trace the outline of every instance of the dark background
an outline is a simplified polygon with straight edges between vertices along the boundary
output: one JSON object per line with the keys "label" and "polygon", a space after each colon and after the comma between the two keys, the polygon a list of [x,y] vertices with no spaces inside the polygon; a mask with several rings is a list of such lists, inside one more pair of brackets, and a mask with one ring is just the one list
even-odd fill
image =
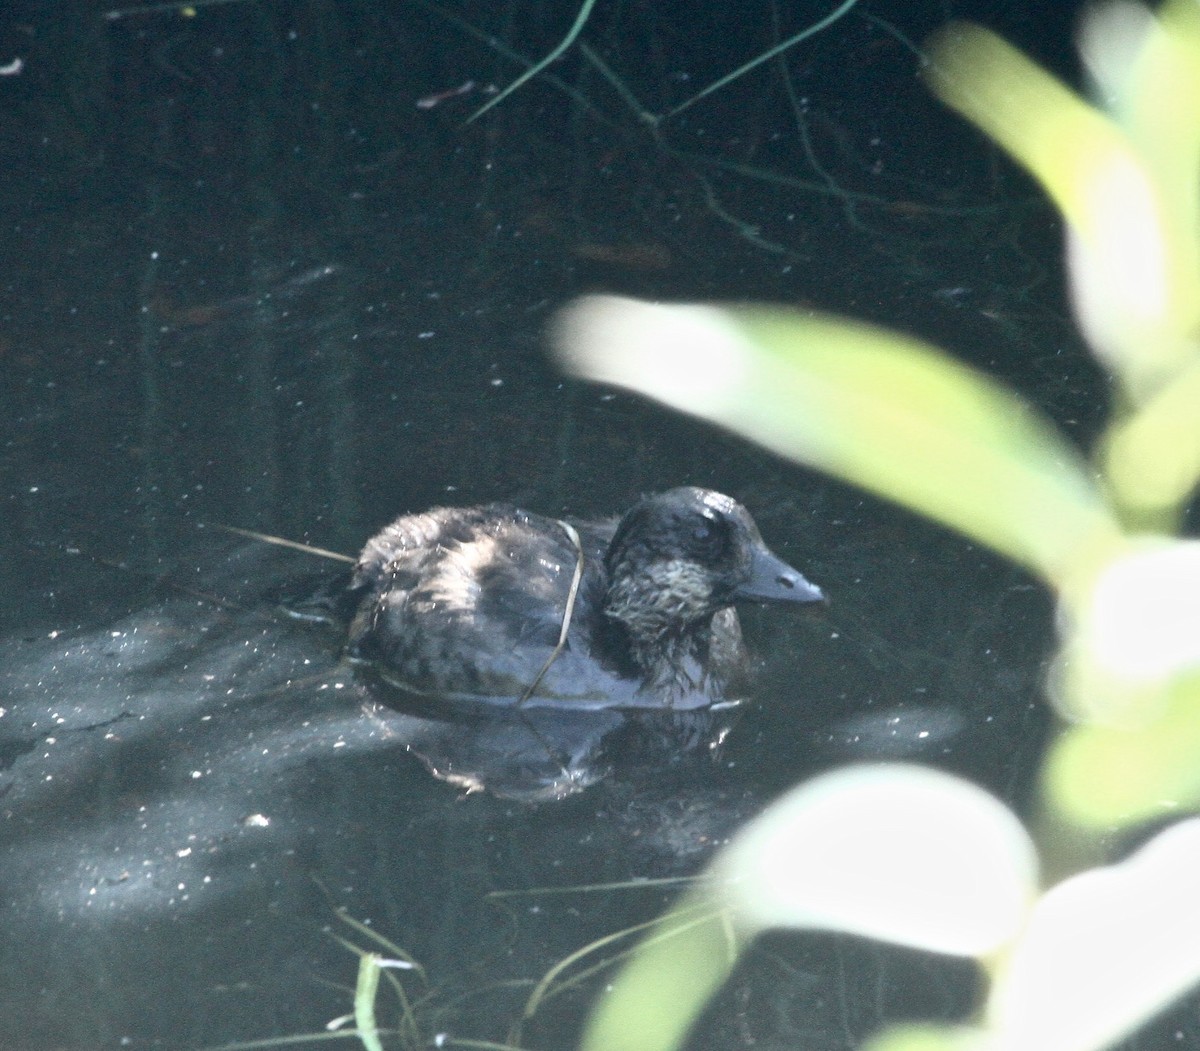
{"label": "dark background", "polygon": [[[0,227],[8,238],[0,287],[0,616],[4,617],[0,738],[0,1049],[188,1048],[319,1031],[349,1009],[356,960],[330,933],[376,949],[338,910],[403,947],[425,965],[431,991],[406,972],[422,1035],[504,1040],[534,982],[568,952],[665,907],[671,888],[544,895],[540,889],[693,873],[741,820],[812,771],[849,760],[902,755],[970,774],[1021,807],[1027,799],[1045,724],[1038,693],[1051,631],[1049,604],[1031,579],[961,539],[690,420],[556,375],[545,354],[545,323],[570,296],[601,289],[663,298],[768,300],[830,309],[918,333],[1006,379],[1085,443],[1106,410],[1105,384],[1072,331],[1062,291],[1058,220],[1027,179],[927,94],[917,77],[921,41],[953,16],[983,20],[1075,83],[1074,4],[863,1],[827,30],[656,127],[642,119],[578,47],[476,122],[469,114],[566,33],[577,7],[535,0],[456,4],[314,0],[139,9],[80,2],[8,3],[0,20],[0,66],[20,56],[24,68],[0,80]],[[579,797],[540,806],[459,792],[435,780],[365,703],[330,633],[287,620],[274,597],[325,566],[311,556],[231,539],[212,526],[251,528],[351,554],[392,515],[434,504],[508,500],[552,515],[619,513],[641,493],[687,482],[728,491],[750,507],[771,545],[834,596],[823,619],[749,610],[746,631],[765,664],[759,690],[719,761],[620,770]],[[757,947],[696,1033],[696,1047],[851,1048],[886,1018],[963,1015],[972,1005],[968,966],[832,937],[775,936]],[[599,2],[581,38],[648,113],[664,114],[720,75],[829,12],[833,4]],[[568,1048],[603,974],[554,999],[518,1035],[528,1048]],[[1200,1020],[1188,1005],[1159,1028],[1172,1047],[1198,1038]],[[476,89],[421,109],[416,102],[470,81]]]}

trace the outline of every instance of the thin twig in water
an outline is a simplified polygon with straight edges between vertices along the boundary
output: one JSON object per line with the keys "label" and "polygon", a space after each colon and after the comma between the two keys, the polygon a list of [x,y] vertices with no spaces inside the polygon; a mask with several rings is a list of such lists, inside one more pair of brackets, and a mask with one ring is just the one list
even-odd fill
{"label": "thin twig in water", "polygon": [[744,221],[729,213],[721,204],[709,180],[697,172],[692,172],[693,176],[701,185],[704,191],[706,204],[710,211],[720,219],[735,228],[742,237],[761,249],[775,254],[788,256],[793,255],[786,247],[761,236],[758,226]]}
{"label": "thin twig in water", "polygon": [[522,707],[535,691],[550,667],[565,646],[582,576],[584,565],[584,556],[580,537],[577,531],[568,523],[559,519],[558,523],[565,531],[575,547],[577,556],[576,565],[568,592],[558,641],[555,647],[532,682],[526,689],[516,704],[518,708]]}
{"label": "thin twig in water", "polygon": [[558,46],[468,118],[467,123],[473,122],[552,63],[568,49],[578,36],[586,22],[596,0],[584,0],[574,23]]}
{"label": "thin twig in water", "polygon": [[281,537],[218,523],[205,523],[205,527],[216,529],[263,542],[296,550],[321,557],[351,564],[356,563],[357,559],[344,554],[286,539]]}
{"label": "thin twig in water", "polygon": [[580,51],[584,57],[614,89],[622,99],[636,115],[638,120],[652,127],[656,127],[658,118],[643,106],[628,86],[621,79],[587,43],[580,43]]}
{"label": "thin twig in water", "polygon": [[[488,48],[510,61],[531,70],[535,65],[534,61],[507,46],[499,39],[482,31],[457,15],[428,0],[410,0],[410,2],[451,24],[465,34],[482,43]],[[547,73],[542,79],[570,98],[601,124],[615,129],[616,124],[577,90],[556,76]],[[384,156],[398,155],[403,152],[402,148]]]}
{"label": "thin twig in water", "polygon": [[115,21],[123,18],[140,15],[152,15],[172,13],[188,17],[194,17],[197,8],[243,2],[247,0],[189,0],[186,2],[139,5],[125,8],[115,9],[104,12],[103,18],[108,21]]}
{"label": "thin twig in water", "polygon": [[894,25],[868,12],[861,12],[860,17],[890,35],[900,43],[917,58],[923,70],[932,64],[930,57],[915,44]]}
{"label": "thin twig in water", "polygon": [[536,897],[566,894],[576,894],[622,890],[658,889],[663,887],[695,884],[703,877],[683,876],[681,877],[641,878],[602,883],[579,885],[564,887],[536,887],[525,889],[501,890],[491,891],[484,895],[484,900],[500,900],[519,897]]}
{"label": "thin twig in water", "polygon": [[676,116],[707,96],[719,90],[746,73],[826,28],[849,12],[859,0],[845,0],[833,12],[786,40],[762,53],[731,72],[720,78],[660,117],[660,121],[668,120]]}

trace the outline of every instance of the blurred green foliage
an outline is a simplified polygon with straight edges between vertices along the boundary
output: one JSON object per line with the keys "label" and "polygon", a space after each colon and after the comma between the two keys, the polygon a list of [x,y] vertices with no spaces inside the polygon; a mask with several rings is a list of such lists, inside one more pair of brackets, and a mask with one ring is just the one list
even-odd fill
{"label": "blurred green foliage", "polygon": [[[1077,321],[1088,344],[1113,379],[1113,413],[1090,458],[1019,396],[932,347],[859,323],[783,309],[653,305],[614,297],[590,297],[566,310],[556,340],[565,367],[591,379],[621,384],[733,429],[787,456],[888,497],[991,546],[1039,575],[1059,602],[1060,645],[1047,693],[1061,720],[1043,767],[1041,828],[1063,831],[1095,856],[1112,829],[1195,810],[1200,802],[1200,543],[1175,535],[1200,477],[1200,5],[1171,0],[1155,15],[1129,2],[1099,7],[1083,23],[1079,43],[1104,107],[1091,105],[989,31],[953,23],[933,41],[927,78],[936,94],[999,142],[1040,181],[1068,221],[1067,267]],[[968,1027],[913,1027],[881,1035],[874,1047],[889,1049],[1034,1048],[1093,1051],[1119,1039],[1200,978],[1200,912],[1192,904],[1200,878],[1200,820],[1180,820],[1119,865],[1080,871],[1045,889],[1029,857],[1061,876],[1058,838],[1028,836],[1002,806],[962,780],[908,766],[878,766],[827,775],[788,794],[742,832],[714,864],[710,880],[671,915],[596,1010],[584,1043],[586,1051],[657,1051],[675,1047],[734,958],[700,947],[695,908],[726,916],[742,940],[773,925],[842,930],[977,958],[991,982],[986,1002]],[[966,904],[952,894],[956,881],[981,880],[981,867],[997,877]],[[992,931],[977,943],[946,940],[946,929]],[[908,836],[889,835],[899,820]]]}

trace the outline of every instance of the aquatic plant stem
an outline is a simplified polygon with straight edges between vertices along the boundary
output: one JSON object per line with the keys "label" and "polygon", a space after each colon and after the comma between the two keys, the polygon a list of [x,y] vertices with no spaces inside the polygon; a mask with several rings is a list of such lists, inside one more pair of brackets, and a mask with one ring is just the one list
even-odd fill
{"label": "aquatic plant stem", "polygon": [[655,129],[660,118],[644,107],[630,88],[587,43],[580,43],[580,50],[585,59],[589,62],[635,114],[640,121]]}
{"label": "aquatic plant stem", "polygon": [[357,1034],[367,1051],[383,1051],[383,1047],[379,1039],[375,1015],[375,1002],[380,974],[380,957],[374,954],[366,953],[361,956],[358,977],[354,999],[354,1012]]}
{"label": "aquatic plant stem", "polygon": [[858,0],[845,0],[833,12],[793,36],[762,53],[741,66],[720,78],[663,115],[657,120],[662,121],[670,120],[704,98],[726,86],[746,73],[782,53],[826,28],[844,16],[857,4]]}
{"label": "aquatic plant stem", "polygon": [[571,28],[561,42],[546,56],[471,115],[467,120],[468,124],[473,122],[547,67],[564,53],[574,42],[586,23],[596,0],[585,0],[582,5]]}
{"label": "aquatic plant stem", "polygon": [[[479,29],[459,16],[427,0],[411,0],[412,3],[448,23],[506,59],[529,70],[535,67],[535,62],[504,44],[500,39]],[[559,78],[548,73],[543,79],[572,100],[600,123],[615,128],[616,124],[579,92]]]}
{"label": "aquatic plant stem", "polygon": [[106,11],[102,16],[106,21],[117,21],[130,16],[167,14],[194,17],[195,9],[234,3],[250,2],[247,0],[180,0],[180,2],[138,5]]}
{"label": "aquatic plant stem", "polygon": [[553,650],[534,679],[524,691],[517,703],[518,708],[522,707],[534,693],[548,670],[565,646],[584,568],[584,555],[579,533],[568,523],[559,519],[558,523],[567,534],[576,551],[577,557],[566,600],[559,638]]}

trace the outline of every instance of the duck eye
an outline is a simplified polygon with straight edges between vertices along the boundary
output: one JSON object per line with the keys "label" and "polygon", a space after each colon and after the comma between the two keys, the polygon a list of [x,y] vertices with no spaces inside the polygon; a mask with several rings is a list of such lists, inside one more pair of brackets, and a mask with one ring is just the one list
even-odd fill
{"label": "duck eye", "polygon": [[714,554],[719,552],[723,546],[723,535],[717,524],[709,520],[702,520],[694,524],[691,530],[691,537],[698,547],[706,554]]}

